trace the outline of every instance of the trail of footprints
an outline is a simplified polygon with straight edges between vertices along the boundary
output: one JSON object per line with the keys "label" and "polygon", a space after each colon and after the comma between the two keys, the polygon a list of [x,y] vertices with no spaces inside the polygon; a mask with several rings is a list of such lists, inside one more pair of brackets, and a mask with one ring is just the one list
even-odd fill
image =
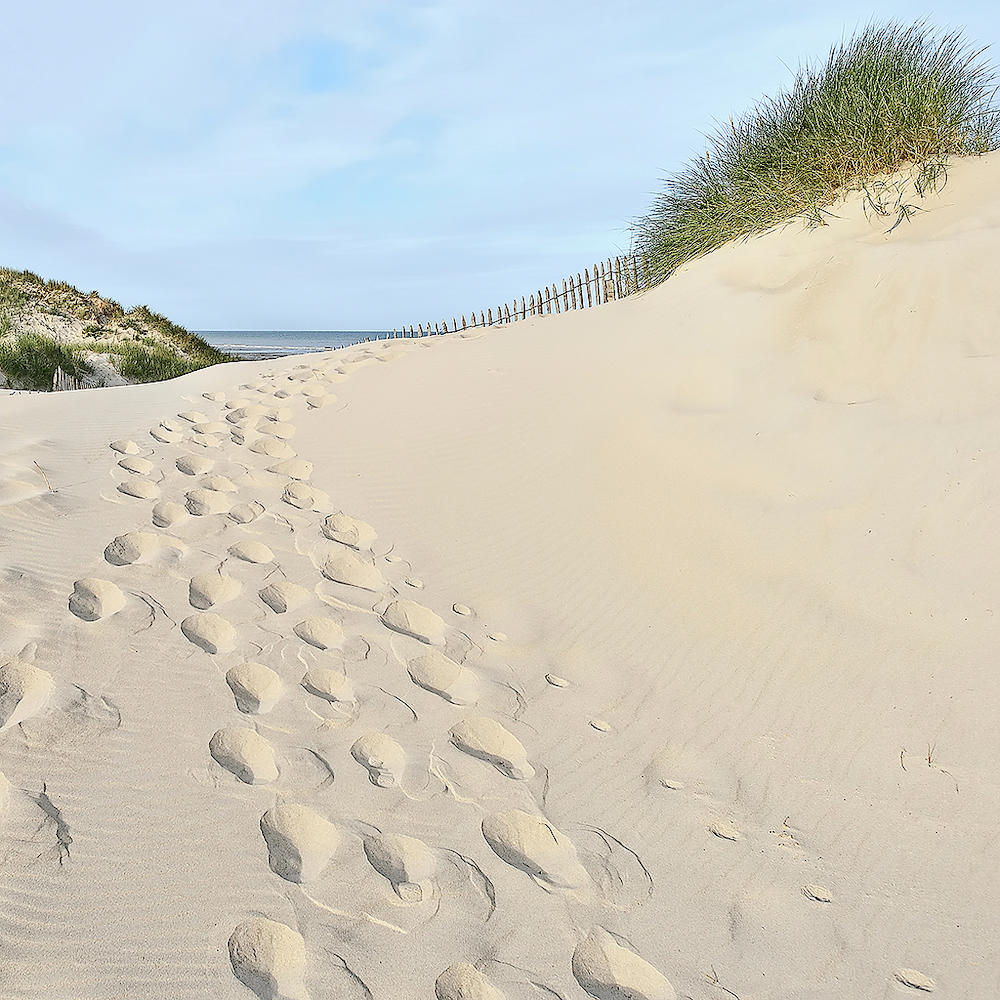
{"label": "trail of footprints", "polygon": [[[89,577],[75,581],[68,611],[86,623],[111,618],[126,606],[130,570],[161,559],[180,569],[214,537],[245,533],[215,553],[215,564],[187,576],[188,613],[178,624],[185,639],[209,656],[224,657],[246,647],[241,630],[256,626],[281,634],[286,616],[302,650],[310,650],[296,693],[267,662],[269,647],[258,642],[258,658],[236,658],[223,675],[237,710],[250,720],[268,714],[286,698],[302,698],[312,706],[328,705],[331,717],[310,706],[311,714],[336,725],[353,725],[359,702],[358,687],[346,671],[345,647],[371,641],[328,614],[312,613],[324,585],[335,587],[324,604],[382,628],[388,642],[394,634],[416,642],[404,665],[411,685],[468,711],[446,734],[449,745],[510,781],[528,783],[537,775],[528,750],[500,721],[475,709],[484,701],[484,679],[462,662],[462,649],[451,641],[458,632],[433,610],[406,597],[388,583],[373,554],[378,538],[373,527],[342,511],[331,512],[330,498],[310,483],[313,465],[295,453],[295,402],[314,410],[335,400],[329,386],[347,372],[331,365],[301,366],[240,387],[240,396],[206,392],[202,406],[164,419],[149,430],[152,448],[127,439],[114,441],[122,502],[142,501],[147,522],[109,541],[102,556],[112,579]],[[365,825],[364,833],[348,833],[309,806],[280,799],[260,817],[260,834],[274,875],[293,884],[315,882],[335,859],[347,835],[359,837],[367,863],[401,902],[417,904],[432,896],[441,854],[418,838]],[[493,854],[547,891],[569,893],[588,906],[595,900],[594,883],[572,840],[543,816],[540,809],[485,812],[480,833]],[[307,945],[298,931],[276,920],[251,916],[233,930],[227,945],[234,975],[263,1000],[307,1000]],[[590,995],[601,1000],[675,1000],[677,993],[661,973],[594,920],[565,961],[575,981]],[[219,727],[205,753],[239,781],[251,785],[279,782],[282,756],[257,728],[240,724]],[[51,676],[31,664],[16,659],[0,667],[0,733],[42,711],[53,684]],[[354,738],[348,753],[377,789],[402,789],[409,761],[406,748],[387,732],[367,731]],[[503,1000],[504,994],[478,966],[459,960],[442,971],[434,984],[437,1000]],[[283,564],[306,549],[314,590],[284,577]],[[248,587],[256,587],[255,621],[231,621],[226,606],[245,607]],[[269,540],[295,541],[296,553],[277,553],[254,532],[256,523],[268,524]],[[709,829],[718,837],[735,841],[740,834],[729,820],[720,820]],[[227,530],[198,535],[193,519],[228,524]],[[905,969],[896,980],[926,990],[922,974]],[[829,903],[831,896],[821,886],[808,886],[808,898]],[[475,617],[473,608],[457,603],[450,609],[461,618]],[[565,689],[571,682],[548,673],[550,686]],[[425,583],[410,575],[404,586],[420,591]],[[657,775],[665,787],[676,787],[665,772]],[[0,774],[0,801],[7,794],[6,780]],[[605,732],[608,724],[591,719],[594,728]]]}

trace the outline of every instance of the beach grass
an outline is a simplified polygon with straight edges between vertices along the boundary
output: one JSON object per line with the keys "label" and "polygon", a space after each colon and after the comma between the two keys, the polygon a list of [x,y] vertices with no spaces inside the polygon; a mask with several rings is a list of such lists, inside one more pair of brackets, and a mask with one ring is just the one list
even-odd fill
{"label": "beach grass", "polygon": [[167,347],[152,343],[137,341],[126,341],[113,345],[108,352],[114,365],[123,378],[133,383],[143,383],[161,381],[179,376],[206,367],[206,363],[199,359],[190,359]]}
{"label": "beach grass", "polygon": [[[728,119],[708,136],[708,150],[677,173],[667,177],[649,212],[633,223],[633,245],[644,273],[640,283],[646,288],[665,280],[678,266],[736,239],[745,239],[799,217],[817,225],[825,222],[827,207],[848,191],[871,188],[867,202],[877,214],[900,222],[916,209],[905,200],[911,191],[920,196],[942,185],[950,158],[984,153],[1000,147],[1000,110],[996,104],[997,74],[982,50],[971,45],[961,31],[940,32],[922,21],[907,25],[896,22],[872,24],[832,48],[824,61],[799,67],[788,90],[762,100],[737,119]],[[908,169],[910,186],[887,181],[886,177]]]}
{"label": "beach grass", "polygon": [[68,374],[79,378],[88,374],[92,369],[83,356],[86,352],[78,346],[58,342],[53,338],[37,333],[25,333],[16,337],[0,340],[0,369],[13,387],[40,391],[51,390],[56,369],[60,368]]}

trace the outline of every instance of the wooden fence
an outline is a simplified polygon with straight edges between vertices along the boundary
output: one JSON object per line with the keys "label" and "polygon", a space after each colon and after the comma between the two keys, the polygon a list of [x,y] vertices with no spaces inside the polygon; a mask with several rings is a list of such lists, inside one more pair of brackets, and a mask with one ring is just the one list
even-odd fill
{"label": "wooden fence", "polygon": [[57,367],[53,375],[52,391],[63,391],[80,389],[83,383],[77,378],[63,371],[61,367]]}
{"label": "wooden fence", "polygon": [[495,317],[492,307],[472,313],[469,321],[463,313],[460,324],[457,317],[453,317],[450,328],[446,318],[432,326],[430,322],[392,332],[391,337],[420,337],[486,326],[505,324],[532,317],[591,307],[622,298],[634,293],[640,286],[639,263],[635,255],[610,258],[562,280],[561,290],[557,283],[538,289],[526,297],[497,304]]}

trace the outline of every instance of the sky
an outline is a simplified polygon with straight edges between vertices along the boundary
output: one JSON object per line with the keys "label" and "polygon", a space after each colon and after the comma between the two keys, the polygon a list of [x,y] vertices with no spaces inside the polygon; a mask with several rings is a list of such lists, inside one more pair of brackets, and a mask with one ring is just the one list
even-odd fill
{"label": "sky", "polygon": [[676,3],[671,0],[534,0],[370,0],[178,0],[156,5],[129,0],[41,1],[35,5],[4,3],[5,50],[0,76],[0,264],[95,289],[129,306],[145,303],[191,329],[384,330],[470,313],[523,294],[629,248],[630,222],[647,210],[664,176],[704,150],[706,131],[790,82],[790,70],[872,20],[927,18],[940,27],[963,27],[976,43],[1000,45],[1000,4],[995,0],[952,0],[948,4],[767,2]]}

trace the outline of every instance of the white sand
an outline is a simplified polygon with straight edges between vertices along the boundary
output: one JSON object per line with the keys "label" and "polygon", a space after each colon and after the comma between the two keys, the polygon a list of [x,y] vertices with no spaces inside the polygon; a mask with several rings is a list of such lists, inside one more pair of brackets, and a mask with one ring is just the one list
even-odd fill
{"label": "white sand", "polygon": [[1000,996],[1000,788],[994,762],[1000,694],[1000,281],[1000,157],[957,165],[944,192],[888,237],[853,203],[825,230],[790,229],[711,255],[643,298],[495,330],[207,370],[168,384],[0,399],[0,772],[0,846],[0,998],[21,1000],[312,998],[709,998],[833,1000],[936,995],[972,1000]]}

